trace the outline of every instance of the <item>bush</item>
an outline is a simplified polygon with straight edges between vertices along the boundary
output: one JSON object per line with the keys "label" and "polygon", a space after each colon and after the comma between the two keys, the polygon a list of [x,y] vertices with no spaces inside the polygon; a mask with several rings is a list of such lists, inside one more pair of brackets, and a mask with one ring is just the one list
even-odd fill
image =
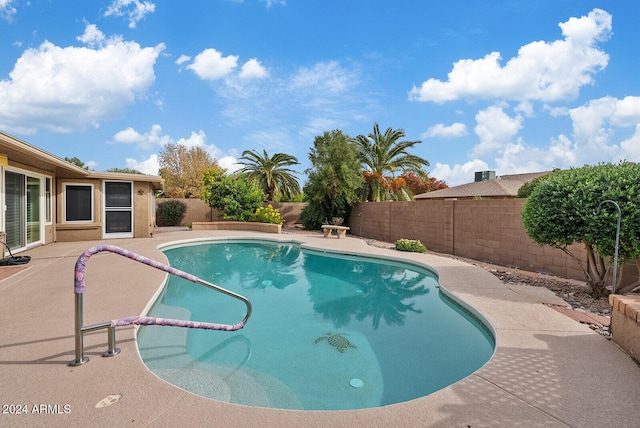
{"label": "bush", "polygon": [[303,208],[300,214],[299,220],[302,224],[305,230],[320,230],[321,227],[325,219],[321,205],[315,202],[316,201],[312,201],[307,203]]}
{"label": "bush", "polygon": [[266,207],[259,207],[249,221],[256,222],[276,224],[283,224],[284,220],[278,210],[273,208],[271,204]]}
{"label": "bush", "polygon": [[175,200],[170,200],[168,201],[159,203],[156,212],[156,222],[158,226],[178,226],[185,215],[187,206],[183,202]]}
{"label": "bush", "polygon": [[265,194],[260,188],[255,180],[251,179],[245,174],[226,175],[223,171],[215,168],[211,168],[204,173],[203,180],[204,184],[202,194],[202,199],[211,207],[216,209],[222,213],[224,219],[236,221],[249,221],[256,211],[261,205],[265,198]]}
{"label": "bush", "polygon": [[425,246],[418,240],[401,239],[396,241],[395,246],[396,250],[402,251],[413,252],[423,253],[427,251]]}

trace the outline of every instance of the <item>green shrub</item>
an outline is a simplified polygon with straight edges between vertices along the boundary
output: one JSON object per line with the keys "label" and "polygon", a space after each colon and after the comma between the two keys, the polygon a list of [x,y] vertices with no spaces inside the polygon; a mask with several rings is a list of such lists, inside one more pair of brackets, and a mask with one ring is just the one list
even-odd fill
{"label": "green shrub", "polygon": [[255,181],[245,174],[238,174],[226,175],[224,171],[214,168],[207,169],[203,176],[203,187],[201,199],[205,201],[207,205],[221,212],[225,220],[242,221],[249,221],[256,211],[261,205],[265,199],[265,194]]}
{"label": "green shrub", "polygon": [[396,241],[395,246],[396,250],[402,251],[413,252],[423,253],[427,251],[425,246],[418,240],[401,239]]}
{"label": "green shrub", "polygon": [[185,214],[187,207],[183,202],[175,200],[170,200],[168,201],[159,203],[156,212],[156,222],[158,226],[175,226],[179,225]]}
{"label": "green shrub", "polygon": [[283,224],[284,220],[278,210],[274,208],[270,204],[266,207],[259,207],[249,221],[256,222],[276,224]]}

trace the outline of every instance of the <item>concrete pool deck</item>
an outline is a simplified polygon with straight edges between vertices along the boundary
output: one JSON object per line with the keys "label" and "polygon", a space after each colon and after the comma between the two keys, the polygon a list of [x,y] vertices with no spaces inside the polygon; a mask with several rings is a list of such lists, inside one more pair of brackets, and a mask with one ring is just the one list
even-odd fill
{"label": "concrete pool deck", "polygon": [[[0,376],[1,426],[87,426],[336,427],[451,427],[517,427],[550,426],[596,427],[637,427],[640,417],[640,367],[615,344],[585,326],[540,303],[529,294],[505,286],[488,271],[456,260],[431,254],[404,253],[368,246],[362,239],[324,239],[320,233],[309,235],[214,231],[165,232],[153,238],[48,244],[21,254],[33,256],[27,268],[0,281]],[[480,311],[496,329],[497,347],[494,357],[479,371],[455,384],[420,399],[379,408],[339,412],[282,410],[241,406],[201,398],[162,381],[147,369],[138,355],[133,326],[117,329],[117,346],[123,351],[113,358],[101,358],[107,346],[106,330],[85,334],[85,353],[91,360],[83,366],[70,367],[66,364],[74,358],[74,318],[73,275],[76,258],[85,250],[101,242],[116,245],[165,263],[166,259],[157,246],[172,241],[221,237],[256,237],[305,243],[315,248],[415,260],[437,269],[441,285]],[[84,310],[84,325],[141,314],[164,280],[165,273],[114,254],[102,253],[93,256],[87,265]],[[101,400],[117,393],[121,399],[110,406],[96,408]]]}

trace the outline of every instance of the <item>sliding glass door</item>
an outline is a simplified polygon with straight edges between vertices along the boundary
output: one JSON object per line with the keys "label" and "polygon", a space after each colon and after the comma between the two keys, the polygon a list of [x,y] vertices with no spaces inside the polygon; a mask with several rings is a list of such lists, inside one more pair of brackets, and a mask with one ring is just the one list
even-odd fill
{"label": "sliding glass door", "polygon": [[23,175],[7,171],[5,174],[5,202],[6,206],[5,217],[6,242],[7,246],[13,249],[25,246],[26,225],[25,176]]}

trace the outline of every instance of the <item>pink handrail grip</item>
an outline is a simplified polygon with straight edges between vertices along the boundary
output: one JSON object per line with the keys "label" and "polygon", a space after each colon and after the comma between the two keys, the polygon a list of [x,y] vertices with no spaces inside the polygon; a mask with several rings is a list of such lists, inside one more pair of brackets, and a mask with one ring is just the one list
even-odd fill
{"label": "pink handrail grip", "polygon": [[100,252],[106,251],[121,255],[128,258],[185,279],[194,283],[200,281],[197,277],[167,265],[158,262],[138,254],[113,245],[98,245],[86,250],[76,261],[74,273],[74,292],[78,294],[83,294],[86,290],[84,274],[86,264],[91,256]]}
{"label": "pink handrail grip", "polygon": [[245,324],[241,322],[234,325],[213,323],[163,318],[156,317],[136,316],[112,320],[111,323],[111,327],[118,327],[132,325],[151,325],[168,326],[203,329],[227,331],[235,331],[243,328]]}

